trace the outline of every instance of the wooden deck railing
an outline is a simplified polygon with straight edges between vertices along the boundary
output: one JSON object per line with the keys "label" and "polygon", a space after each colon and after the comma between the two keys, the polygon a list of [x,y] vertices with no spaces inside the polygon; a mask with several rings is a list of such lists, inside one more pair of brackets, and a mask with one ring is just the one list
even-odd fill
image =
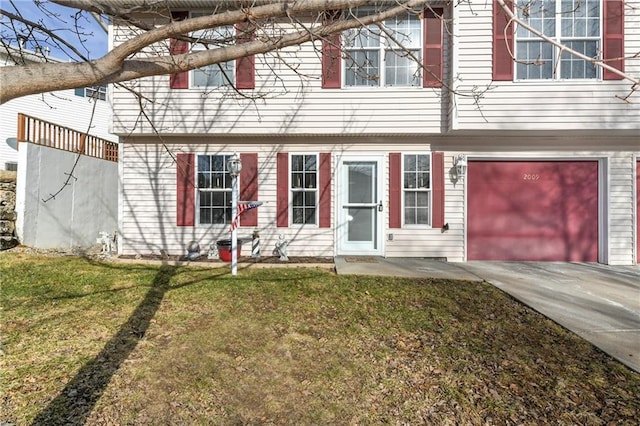
{"label": "wooden deck railing", "polygon": [[118,162],[118,144],[101,138],[58,125],[33,117],[19,113],[18,116],[18,132],[17,136],[18,142],[25,141],[40,145],[111,161]]}

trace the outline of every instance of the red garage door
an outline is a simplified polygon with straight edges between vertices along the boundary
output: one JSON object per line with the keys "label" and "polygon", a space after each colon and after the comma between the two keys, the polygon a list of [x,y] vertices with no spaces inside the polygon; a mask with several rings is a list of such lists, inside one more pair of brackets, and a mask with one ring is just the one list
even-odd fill
{"label": "red garage door", "polygon": [[472,260],[582,261],[598,261],[598,164],[594,161],[575,162],[561,161],[519,161],[515,162],[489,161],[470,161],[467,172],[468,202],[468,244],[467,259]]}

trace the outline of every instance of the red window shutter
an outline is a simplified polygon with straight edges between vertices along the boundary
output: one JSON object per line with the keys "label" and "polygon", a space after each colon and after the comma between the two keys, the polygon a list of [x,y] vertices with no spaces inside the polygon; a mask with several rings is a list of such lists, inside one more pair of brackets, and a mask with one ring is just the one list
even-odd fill
{"label": "red window shutter", "polygon": [[289,184],[288,175],[289,171],[288,158],[288,153],[278,153],[277,158],[277,227],[288,227]]}
{"label": "red window shutter", "polygon": [[[170,87],[173,89],[188,89],[189,79],[188,81],[189,73],[187,72],[180,72],[182,73],[170,74]],[[174,39],[170,39],[170,54],[173,55],[187,53],[189,49],[189,43],[185,41]],[[186,19],[188,16],[188,12],[184,11],[172,12],[172,19],[176,21]]]}
{"label": "red window shutter", "polygon": [[424,41],[423,64],[424,68],[423,73],[423,87],[442,87],[444,57],[443,56],[443,8],[434,8],[433,10],[429,9],[425,10],[424,21]]}
{"label": "red window shutter", "polygon": [[194,183],[195,171],[195,155],[190,153],[179,153],[176,157],[177,181],[177,226],[194,226],[195,220],[195,187]]}
{"label": "red window shutter", "polygon": [[[497,0],[493,0],[493,7],[493,81],[509,81],[513,80],[513,59],[512,54],[514,50],[513,23],[507,29],[507,24],[509,23],[509,19]],[[512,2],[506,0],[505,3],[508,7],[512,7]]]}
{"label": "red window shutter", "polygon": [[[341,88],[341,37],[340,33],[335,33],[322,40],[322,88]],[[335,10],[325,12],[324,21],[324,26],[339,20],[341,17],[341,11]]]}
{"label": "red window shutter", "polygon": [[445,183],[444,156],[443,152],[433,152],[432,155],[432,228],[442,228],[444,225],[444,210],[445,196],[444,185]]}
{"label": "red window shutter", "polygon": [[319,228],[327,228],[331,227],[331,153],[320,153],[319,170],[319,189],[320,193],[319,198]]}
{"label": "red window shutter", "polygon": [[[258,201],[258,153],[241,153],[240,157],[242,165],[242,169],[240,173],[240,201]],[[245,211],[240,217],[240,226],[258,226],[258,208]]]}
{"label": "red window shutter", "polygon": [[401,228],[402,220],[402,191],[401,187],[402,183],[402,178],[401,174],[402,169],[401,158],[401,153],[390,153],[389,156],[389,228]]}
{"label": "red window shutter", "polygon": [[[255,89],[255,55],[239,58],[236,61],[236,89]],[[236,25],[236,42],[239,44],[248,42],[253,40],[255,35],[254,35],[253,31],[249,31],[250,27],[248,22],[243,22]]]}
{"label": "red window shutter", "polygon": [[[606,63],[623,72],[624,70],[624,0],[604,0],[604,29],[603,56]],[[603,77],[606,80],[617,80],[622,79],[622,77],[608,70],[604,70]]]}

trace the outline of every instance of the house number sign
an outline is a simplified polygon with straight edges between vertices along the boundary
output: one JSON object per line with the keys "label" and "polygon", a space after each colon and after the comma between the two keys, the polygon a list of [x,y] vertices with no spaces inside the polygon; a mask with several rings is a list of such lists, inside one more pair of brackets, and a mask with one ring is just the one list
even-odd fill
{"label": "house number sign", "polygon": [[523,180],[529,180],[533,181],[534,180],[538,180],[540,179],[540,175],[538,174],[531,174],[525,173],[523,176]]}

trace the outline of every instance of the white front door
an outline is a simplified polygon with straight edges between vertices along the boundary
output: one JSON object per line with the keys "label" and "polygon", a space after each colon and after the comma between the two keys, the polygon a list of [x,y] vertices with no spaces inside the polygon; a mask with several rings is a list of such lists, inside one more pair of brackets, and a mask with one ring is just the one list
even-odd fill
{"label": "white front door", "polygon": [[337,196],[337,251],[339,255],[382,255],[383,199],[383,187],[382,170],[384,162],[384,157],[376,156],[345,156],[340,159],[338,166],[339,178]]}

